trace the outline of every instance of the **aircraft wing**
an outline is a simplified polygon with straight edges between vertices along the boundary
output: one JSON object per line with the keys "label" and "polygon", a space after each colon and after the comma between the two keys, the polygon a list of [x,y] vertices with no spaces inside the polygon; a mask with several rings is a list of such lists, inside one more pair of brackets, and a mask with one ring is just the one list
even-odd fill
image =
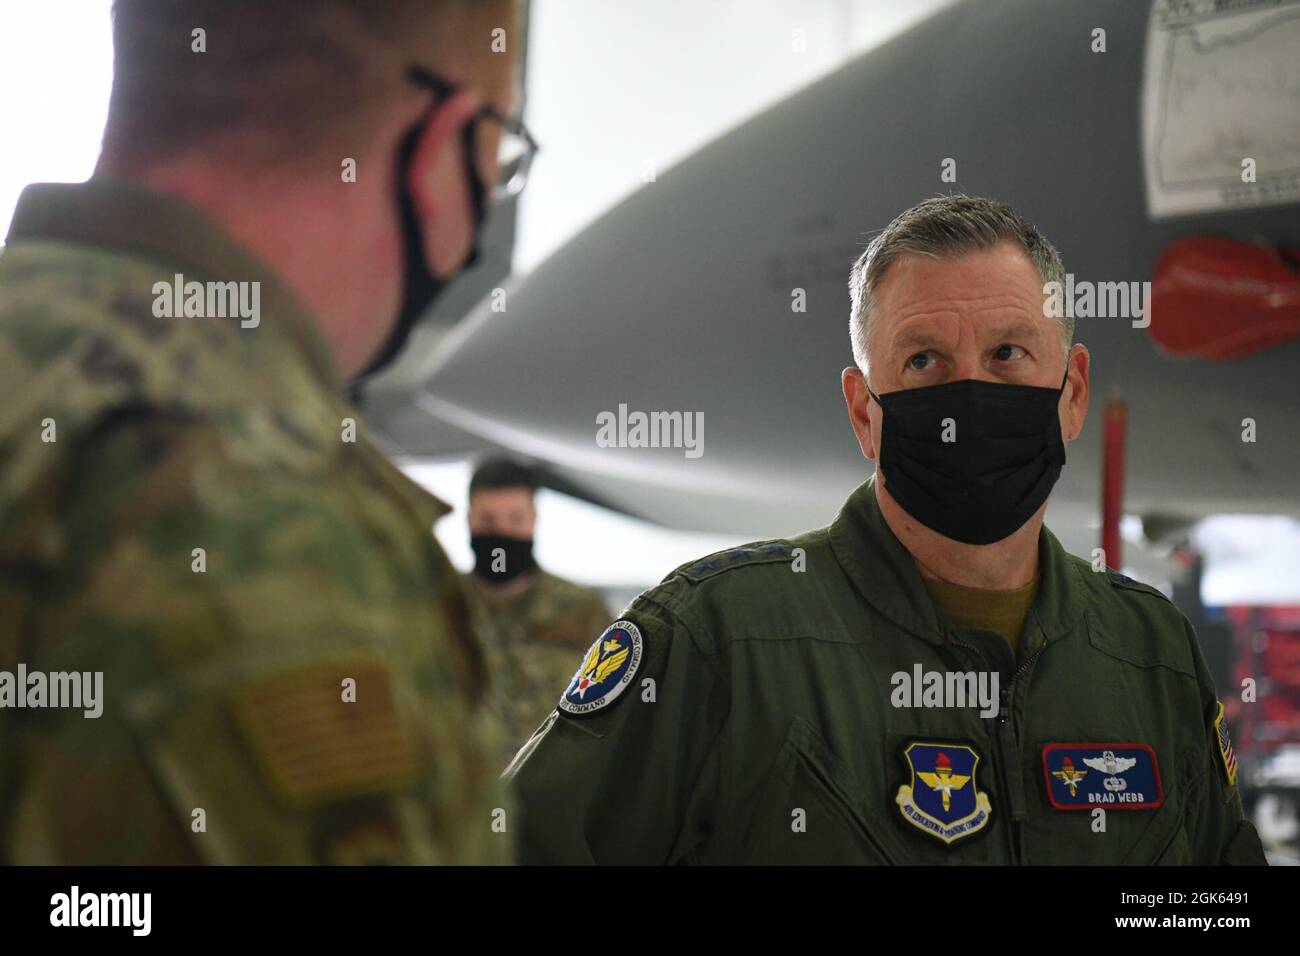
{"label": "aircraft wing", "polygon": [[[738,127],[640,189],[508,290],[509,311],[495,313],[485,304],[446,337],[409,397],[394,441],[410,454],[438,453],[420,436],[435,427],[531,456],[581,492],[614,507],[674,527],[780,535],[826,524],[872,466],[858,452],[840,394],[839,371],[851,362],[846,283],[850,266],[872,235],[900,211],[928,195],[958,191],[998,198],[1016,207],[1056,244],[1070,273],[1093,282],[1149,280],[1159,253],[1179,237],[1199,232],[1297,245],[1300,225],[1295,204],[1150,218],[1144,174],[1142,91],[1150,5],[1125,1],[1020,0],[995,4],[967,0],[953,6]],[[1085,433],[1073,444],[1047,520],[1073,551],[1094,547],[1099,506],[1101,405],[1119,396],[1128,404],[1126,511],[1183,520],[1220,511],[1299,512],[1300,341],[1224,362],[1168,358],[1127,318],[1079,319],[1075,336],[1093,352],[1093,406]],[[598,416],[620,409],[703,413],[701,456],[676,448],[604,448],[596,443]],[[1106,53],[1092,53],[1090,38],[1097,27],[1106,28]],[[1240,440],[1245,418],[1257,421],[1258,441]],[[941,163],[956,160],[957,182],[941,182]],[[1183,107],[1194,111],[1209,89],[1196,88]],[[797,288],[806,293],[806,312],[791,310]]]}

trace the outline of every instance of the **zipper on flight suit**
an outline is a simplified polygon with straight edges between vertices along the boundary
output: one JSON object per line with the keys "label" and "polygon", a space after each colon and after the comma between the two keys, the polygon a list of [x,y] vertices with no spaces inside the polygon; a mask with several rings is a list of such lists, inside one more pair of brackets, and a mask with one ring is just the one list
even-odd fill
{"label": "zipper on flight suit", "polygon": [[1011,697],[1014,685],[1019,678],[1024,675],[1049,644],[1045,641],[1037,650],[1021,663],[1009,679],[1006,686],[1000,689],[1000,710],[997,733],[1004,783],[1008,790],[1008,799],[1011,804],[1011,824],[1009,828],[1013,864],[1023,864],[1023,827],[1028,814],[1020,753],[1015,734],[1016,722],[1011,720]]}
{"label": "zipper on flight suit", "polygon": [[[1006,685],[999,688],[999,713],[996,727],[989,731],[989,736],[998,756],[998,776],[1004,798],[1008,805],[1007,847],[1012,865],[1021,863],[1023,823],[1028,814],[1019,749],[1014,734],[1015,723],[1010,720],[1012,686],[1028,669],[1047,646],[1046,641],[1013,672]],[[977,647],[954,639],[951,644],[971,651],[989,667],[994,667],[984,652]]]}
{"label": "zipper on flight suit", "polygon": [[[1002,754],[1001,729],[1005,721],[1007,702],[1007,692],[1005,688],[999,688],[999,710],[998,725],[987,730],[992,752],[999,756],[997,777],[1003,799],[1010,804],[1014,801]],[[980,648],[950,637],[950,643],[954,646],[963,648],[973,653],[990,671],[1001,672]],[[1007,838],[1006,847],[1010,863],[1017,862],[1016,842],[1013,831],[1015,826],[1014,807],[1006,829]]]}

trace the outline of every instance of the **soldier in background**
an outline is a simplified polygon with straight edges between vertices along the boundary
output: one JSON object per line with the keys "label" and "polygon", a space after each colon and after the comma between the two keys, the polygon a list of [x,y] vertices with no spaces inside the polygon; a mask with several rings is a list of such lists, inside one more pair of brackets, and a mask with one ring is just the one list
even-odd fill
{"label": "soldier in background", "polygon": [[114,7],[115,76],[101,159],[87,184],[29,186],[20,200],[0,263],[0,669],[9,674],[102,673],[102,714],[96,719],[29,694],[0,717],[0,861],[56,864],[398,862],[462,863],[509,860],[498,781],[500,744],[480,700],[487,677],[458,576],[428,531],[446,507],[406,478],[371,442],[342,390],[390,361],[440,288],[473,257],[479,226],[502,173],[496,163],[503,137],[530,137],[510,119],[515,9],[509,0],[189,0],[117,0]]}
{"label": "soldier in background", "polygon": [[501,715],[509,731],[502,767],[555,707],[558,699],[557,688],[565,688],[581,663],[592,633],[598,633],[607,623],[610,615],[599,593],[539,568],[533,555],[536,521],[534,476],[525,466],[500,458],[480,465],[470,480],[468,519],[476,567],[465,577],[476,628],[487,654],[495,710]]}

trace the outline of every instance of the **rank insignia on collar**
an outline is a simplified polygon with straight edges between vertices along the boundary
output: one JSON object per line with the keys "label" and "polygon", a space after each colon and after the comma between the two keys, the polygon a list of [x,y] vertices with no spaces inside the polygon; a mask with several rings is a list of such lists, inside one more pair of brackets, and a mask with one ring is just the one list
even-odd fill
{"label": "rank insignia on collar", "polygon": [[895,800],[903,819],[925,833],[949,845],[983,830],[991,818],[991,805],[987,794],[977,790],[976,769],[981,758],[970,745],[943,742],[912,741],[903,750],[902,756],[910,772],[910,783],[899,788]]}
{"label": "rank insignia on collar", "polygon": [[1140,743],[1048,743],[1043,746],[1042,757],[1048,801],[1057,810],[1101,808],[1123,810],[1153,809],[1162,806],[1164,798],[1156,754],[1149,745]]}
{"label": "rank insignia on collar", "polygon": [[590,648],[558,704],[560,711],[573,715],[586,715],[607,707],[622,694],[632,680],[641,662],[643,651],[642,635],[636,625],[626,620],[620,620],[609,626]]}
{"label": "rank insignia on collar", "polygon": [[1216,701],[1217,711],[1214,724],[1219,752],[1227,781],[1229,787],[1234,786],[1237,774],[1237,764],[1230,737],[1224,706],[1221,702]]}

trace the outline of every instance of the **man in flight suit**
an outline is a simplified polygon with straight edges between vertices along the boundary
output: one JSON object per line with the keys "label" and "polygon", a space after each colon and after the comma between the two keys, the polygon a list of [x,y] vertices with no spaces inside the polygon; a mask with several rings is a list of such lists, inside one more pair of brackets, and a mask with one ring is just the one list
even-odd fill
{"label": "man in flight suit", "polygon": [[958,196],[928,200],[902,214],[873,241],[853,269],[851,330],[856,364],[841,376],[850,419],[863,453],[878,466],[827,528],[720,553],[680,568],[637,599],[598,639],[550,718],[509,768],[524,814],[520,857],[526,862],[996,864],[1263,863],[1261,842],[1241,811],[1229,734],[1194,633],[1180,612],[1156,590],[1067,554],[1042,521],[1048,496],[1088,409],[1089,354],[1072,340],[1072,322],[1046,314],[1045,283],[1064,280],[1059,255],[1034,227],[999,202]]}

